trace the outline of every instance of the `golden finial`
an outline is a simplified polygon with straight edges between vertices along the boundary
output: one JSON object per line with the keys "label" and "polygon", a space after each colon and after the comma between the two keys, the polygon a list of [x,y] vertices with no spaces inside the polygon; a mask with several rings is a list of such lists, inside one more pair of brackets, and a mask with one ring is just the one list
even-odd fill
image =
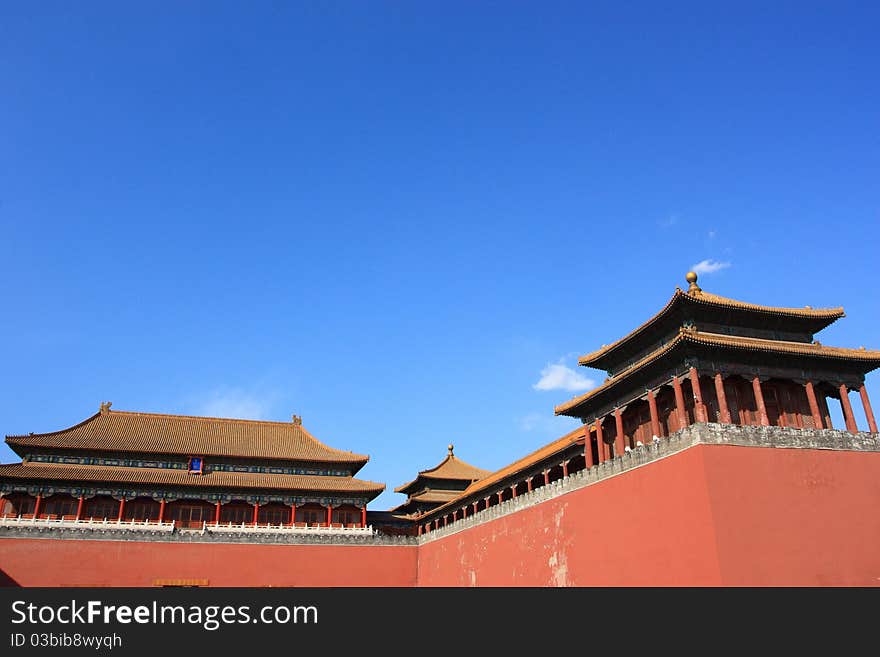
{"label": "golden finial", "polygon": [[697,285],[697,281],[698,277],[697,273],[693,271],[689,271],[686,275],[686,280],[689,284],[688,294],[693,295],[697,295],[702,292],[701,288]]}
{"label": "golden finial", "polygon": [[449,456],[453,456],[454,445],[450,443],[448,446],[448,454]]}

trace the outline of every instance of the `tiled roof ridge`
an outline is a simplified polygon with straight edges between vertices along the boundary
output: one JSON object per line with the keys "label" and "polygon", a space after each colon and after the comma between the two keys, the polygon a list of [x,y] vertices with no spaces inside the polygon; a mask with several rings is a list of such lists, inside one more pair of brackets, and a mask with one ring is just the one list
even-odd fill
{"label": "tiled roof ridge", "polygon": [[[471,469],[476,472],[481,473],[485,473],[485,475],[491,474],[491,471],[474,466],[464,461],[453,454],[450,454],[436,466],[419,472],[418,475],[429,475],[445,466],[448,462],[453,461],[462,467]],[[455,477],[440,477],[443,478],[457,478]]]}
{"label": "tiled roof ridge", "polygon": [[745,302],[699,290],[695,293],[685,292],[676,286],[675,291],[670,299],[661,310],[637,327],[622,337],[615,341],[583,356],[578,359],[578,365],[589,365],[633,338],[661,319],[679,300],[710,305],[737,308],[770,314],[780,314],[805,317],[820,318],[840,318],[846,316],[843,306],[812,309],[809,305],[803,308],[770,306]]}
{"label": "tiled roof ridge", "polygon": [[[454,455],[454,453],[450,453],[436,466],[418,472],[416,478],[405,483],[395,488],[394,492],[402,493],[406,489],[416,483],[420,477],[431,479],[449,479],[461,481],[475,481],[490,475],[491,471],[474,466],[466,462]],[[461,476],[439,475],[433,474],[449,463],[450,461],[454,461],[459,466],[471,470],[473,474],[479,476]]]}
{"label": "tiled roof ridge", "polygon": [[525,456],[491,473],[486,477],[473,483],[458,496],[446,503],[428,512],[432,513],[450,506],[462,498],[470,495],[482,489],[486,488],[512,474],[519,472],[545,457],[550,455],[570,445],[575,443],[583,437],[584,427],[578,427],[553,441],[534,450]]}
{"label": "tiled roof ridge", "polygon": [[747,336],[731,335],[708,332],[683,330],[681,334],[687,341],[711,344],[722,343],[729,346],[746,348],[750,346],[763,348],[770,350],[783,351],[808,355],[816,355],[828,357],[850,357],[863,360],[880,359],[880,350],[870,350],[863,348],[840,347],[825,345],[815,340],[811,343],[770,339]]}
{"label": "tiled roof ridge", "polygon": [[738,336],[706,332],[680,327],[679,332],[669,341],[608,379],[599,386],[583,394],[555,407],[554,411],[557,415],[581,403],[599,392],[613,385],[635,371],[654,361],[684,341],[710,345],[721,345],[737,348],[761,348],[765,350],[828,357],[851,357],[863,360],[880,359],[880,351],[826,346],[816,341],[808,343],[742,336]]}
{"label": "tiled roof ridge", "polygon": [[[141,418],[148,420],[168,421],[172,423],[178,421],[182,427],[193,426],[202,427],[218,423],[228,426],[261,427],[296,432],[324,452],[328,458],[283,457],[282,460],[333,461],[333,456],[339,456],[341,461],[353,463],[367,463],[370,456],[339,449],[328,445],[317,438],[301,424],[301,420],[291,422],[198,416],[163,413],[152,413],[137,411],[111,410],[102,404],[102,410],[71,426],[51,432],[7,435],[6,442],[10,444],[27,443],[36,440],[63,436],[105,418],[110,421],[114,418]],[[164,451],[161,444],[156,444],[156,453],[179,453],[175,451]],[[152,450],[136,450],[145,453],[150,453]]]}
{"label": "tiled roof ridge", "polygon": [[85,425],[99,417],[101,414],[100,412],[94,414],[75,424],[56,431],[36,433],[35,431],[28,434],[7,434],[5,437],[7,442],[11,439],[51,436],[68,432]]}

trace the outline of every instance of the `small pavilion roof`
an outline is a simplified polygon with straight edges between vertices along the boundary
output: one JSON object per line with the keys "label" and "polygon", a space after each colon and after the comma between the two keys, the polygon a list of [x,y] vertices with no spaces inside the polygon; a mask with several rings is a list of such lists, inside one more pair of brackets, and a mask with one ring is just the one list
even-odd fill
{"label": "small pavilion roof", "polygon": [[369,460],[368,456],[332,448],[322,443],[304,428],[298,415],[292,422],[262,421],[118,411],[111,411],[108,403],[103,403],[100,412],[69,428],[49,433],[7,436],[6,441],[20,456],[26,447],[138,453],[254,458],[362,465]]}
{"label": "small pavilion roof", "polygon": [[690,272],[687,277],[691,287],[686,293],[678,287],[668,302],[659,312],[631,332],[612,343],[579,358],[579,365],[595,367],[602,369],[621,348],[634,342],[673,313],[678,308],[686,304],[696,307],[713,308],[734,311],[744,311],[761,315],[804,320],[808,322],[812,331],[818,331],[845,315],[843,307],[815,309],[808,306],[800,308],[768,306],[744,302],[705,292],[696,285],[697,275]]}
{"label": "small pavilion roof", "polygon": [[184,470],[114,466],[82,465],[26,462],[0,465],[0,478],[10,480],[53,481],[117,484],[135,484],[218,489],[249,489],[362,493],[374,497],[384,490],[384,484],[343,476],[298,475],[240,472],[215,471],[204,474],[195,474]]}
{"label": "small pavilion roof", "polygon": [[509,476],[522,472],[553,455],[558,453],[573,445],[584,444],[584,428],[577,428],[556,440],[541,447],[531,453],[508,465],[471,484],[466,490],[460,491],[446,503],[428,512],[430,513],[455,506],[456,502],[462,499],[471,497],[480,492],[491,488]]}
{"label": "small pavilion roof", "polygon": [[816,341],[812,343],[794,342],[704,332],[682,328],[676,336],[668,342],[607,380],[601,385],[583,394],[555,407],[555,415],[565,414],[602,392],[618,384],[625,379],[683,344],[694,344],[712,348],[726,348],[756,352],[790,354],[819,358],[858,361],[868,365],[870,370],[880,366],[880,351],[826,346]]}
{"label": "small pavilion roof", "polygon": [[390,513],[402,512],[411,505],[418,502],[440,504],[447,502],[461,495],[463,491],[449,490],[426,490],[424,492],[410,496],[406,501],[396,507],[390,509]]}
{"label": "small pavilion roof", "polygon": [[447,457],[436,466],[419,472],[417,478],[394,489],[395,492],[404,493],[412,492],[417,484],[425,479],[432,480],[455,480],[471,482],[481,479],[490,474],[490,470],[485,470],[469,464],[463,461],[454,455],[454,446],[449,444]]}

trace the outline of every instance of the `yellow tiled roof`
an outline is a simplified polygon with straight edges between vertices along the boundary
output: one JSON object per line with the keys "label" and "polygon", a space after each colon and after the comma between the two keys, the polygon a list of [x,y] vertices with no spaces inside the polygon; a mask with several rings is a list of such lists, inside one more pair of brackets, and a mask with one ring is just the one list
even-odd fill
{"label": "yellow tiled roof", "polygon": [[397,492],[402,492],[415,483],[421,478],[436,479],[446,479],[470,481],[478,480],[490,474],[490,471],[475,467],[463,461],[451,453],[447,457],[436,466],[419,472],[417,478],[394,489]]}
{"label": "yellow tiled roof", "polygon": [[824,346],[817,342],[811,343],[794,342],[702,332],[694,330],[687,330],[682,328],[673,339],[607,380],[601,385],[583,394],[555,407],[555,414],[559,415],[616,384],[623,379],[661,357],[683,342],[687,342],[709,346],[778,353],[789,353],[824,358],[848,359],[880,364],[880,351]]}
{"label": "yellow tiled roof", "polygon": [[578,428],[510,464],[473,483],[465,490],[459,493],[447,503],[428,512],[432,514],[436,511],[455,508],[460,500],[474,495],[491,487],[509,476],[525,470],[548,457],[584,440],[585,428]]}
{"label": "yellow tiled roof", "polygon": [[320,442],[299,423],[261,421],[144,413],[105,410],[72,427],[55,432],[6,437],[6,442],[12,446],[26,446],[140,453],[243,457],[337,463],[366,463],[370,457],[332,448]]}
{"label": "yellow tiled roof", "polygon": [[765,314],[833,321],[844,316],[844,310],[841,306],[836,308],[814,309],[809,307],[797,308],[768,306],[744,302],[705,292],[701,290],[695,293],[686,293],[677,287],[675,292],[667,304],[656,314],[631,332],[614,342],[579,358],[579,365],[590,365],[602,357],[643,332],[662,318],[676,305],[683,302],[725,308],[743,309]]}

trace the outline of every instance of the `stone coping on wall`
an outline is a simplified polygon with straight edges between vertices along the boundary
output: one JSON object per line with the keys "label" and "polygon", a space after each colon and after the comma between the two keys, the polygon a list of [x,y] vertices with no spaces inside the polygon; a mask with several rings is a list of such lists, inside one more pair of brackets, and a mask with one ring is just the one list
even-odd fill
{"label": "stone coping on wall", "polygon": [[133,531],[110,524],[105,527],[98,526],[77,528],[48,526],[44,524],[23,524],[0,526],[0,538],[27,538],[73,540],[95,540],[139,542],[272,544],[297,545],[416,546],[416,537],[386,535],[375,533],[341,533],[247,532],[226,531],[222,529],[200,530],[176,529],[172,532],[158,529],[153,530],[143,529]]}
{"label": "stone coping on wall", "polygon": [[770,426],[744,426],[715,423],[700,423],[691,425],[669,436],[635,448],[619,457],[580,471],[525,493],[429,532],[418,537],[419,545],[439,539],[500,518],[616,476],[678,453],[697,445],[724,445],[769,448],[835,450],[839,451],[880,452],[880,434],[864,432],[853,433],[840,430],[804,429]]}

